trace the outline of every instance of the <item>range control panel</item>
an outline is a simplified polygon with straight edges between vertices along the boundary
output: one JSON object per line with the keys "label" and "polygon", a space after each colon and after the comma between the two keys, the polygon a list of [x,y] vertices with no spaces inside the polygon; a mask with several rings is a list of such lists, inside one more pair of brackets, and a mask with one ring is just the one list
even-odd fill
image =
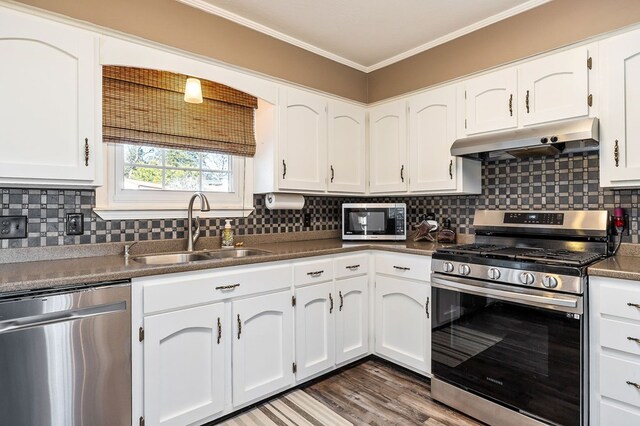
{"label": "range control panel", "polygon": [[504,224],[529,224],[552,225],[563,225],[564,221],[564,213],[544,213],[522,212],[509,212],[504,214]]}

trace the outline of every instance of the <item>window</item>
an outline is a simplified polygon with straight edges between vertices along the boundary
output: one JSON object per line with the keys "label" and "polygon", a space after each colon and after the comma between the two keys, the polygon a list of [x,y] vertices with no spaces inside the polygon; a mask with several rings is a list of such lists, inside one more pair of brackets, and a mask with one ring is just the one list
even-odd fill
{"label": "window", "polygon": [[123,190],[186,191],[219,192],[224,193],[234,192],[233,165],[232,155],[159,148],[147,146],[133,145],[125,145],[123,151]]}
{"label": "window", "polygon": [[246,216],[253,211],[253,196],[251,179],[244,176],[251,176],[253,159],[234,155],[172,149],[138,145],[113,144],[106,148],[106,162],[105,185],[96,190],[96,207],[94,211],[105,220],[173,218],[185,218],[188,201],[194,192],[201,191],[205,193],[212,208],[210,212],[199,212],[200,217],[237,217]]}

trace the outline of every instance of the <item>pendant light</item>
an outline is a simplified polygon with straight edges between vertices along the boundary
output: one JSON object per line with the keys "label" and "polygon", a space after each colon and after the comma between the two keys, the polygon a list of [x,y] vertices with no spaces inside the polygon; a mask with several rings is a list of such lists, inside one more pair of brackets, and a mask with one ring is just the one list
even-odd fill
{"label": "pendant light", "polygon": [[201,83],[199,79],[189,77],[191,78],[187,78],[185,88],[184,101],[188,103],[192,103],[196,104],[203,103],[203,99],[202,92]]}

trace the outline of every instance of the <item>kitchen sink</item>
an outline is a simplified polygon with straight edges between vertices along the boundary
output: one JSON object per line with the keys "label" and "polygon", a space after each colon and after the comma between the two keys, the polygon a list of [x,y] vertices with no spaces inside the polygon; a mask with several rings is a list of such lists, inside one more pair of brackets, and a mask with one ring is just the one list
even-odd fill
{"label": "kitchen sink", "polygon": [[181,264],[193,262],[228,259],[233,258],[240,258],[267,254],[271,253],[269,251],[254,249],[222,249],[217,250],[198,252],[185,252],[163,253],[152,254],[132,256],[131,260],[139,263],[153,265],[166,265]]}

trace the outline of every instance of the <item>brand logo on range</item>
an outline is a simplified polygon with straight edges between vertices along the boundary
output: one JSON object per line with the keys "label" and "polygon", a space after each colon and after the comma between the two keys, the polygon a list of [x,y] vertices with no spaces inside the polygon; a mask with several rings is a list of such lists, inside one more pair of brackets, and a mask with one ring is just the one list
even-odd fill
{"label": "brand logo on range", "polygon": [[503,386],[503,382],[499,380],[490,377],[486,377],[486,380],[495,384],[497,384],[501,386]]}

